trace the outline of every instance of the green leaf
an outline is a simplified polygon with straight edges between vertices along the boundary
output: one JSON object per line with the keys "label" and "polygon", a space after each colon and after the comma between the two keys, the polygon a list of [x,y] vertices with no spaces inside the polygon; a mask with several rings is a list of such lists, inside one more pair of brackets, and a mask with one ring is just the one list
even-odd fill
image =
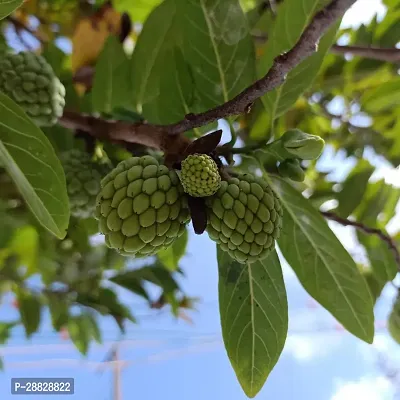
{"label": "green leaf", "polygon": [[221,104],[231,99],[252,83],[255,77],[255,54],[253,42],[250,35],[247,20],[240,5],[238,0],[222,0],[218,2],[211,0],[177,0],[183,41],[183,51],[186,62],[190,65],[196,88],[196,97],[198,101],[195,111],[203,111]]}
{"label": "green leaf", "polygon": [[18,289],[17,293],[17,299],[22,322],[24,326],[27,338],[30,338],[38,329],[40,324],[41,316],[41,302],[38,296],[23,289]]}
{"label": "green leaf", "polygon": [[392,108],[396,106],[400,105],[400,77],[396,77],[389,81],[381,84],[374,89],[369,90],[365,92],[361,98],[361,104],[366,111],[375,114]]}
{"label": "green leaf", "polygon": [[39,241],[39,236],[37,231],[34,227],[29,225],[25,225],[15,230],[13,237],[11,241],[8,246],[8,250],[13,254],[18,256],[20,265],[24,265],[27,269],[27,274],[28,276],[36,273],[37,262]]}
{"label": "green leaf", "polygon": [[130,320],[132,322],[136,322],[130,311],[127,307],[121,304],[118,300],[117,294],[110,289],[106,288],[100,288],[96,295],[92,294],[78,295],[77,302],[88,307],[90,307],[97,311],[103,315],[111,315],[116,321],[120,328],[123,333],[124,331],[124,323],[126,319]]}
{"label": "green leaf", "polygon": [[104,112],[110,113],[115,108],[127,105],[131,96],[131,89],[129,84],[130,80],[130,64],[124,50],[122,45],[116,36],[110,35],[106,41],[98,59],[96,64],[93,82],[92,95],[91,97],[92,101],[93,111]]}
{"label": "green leaf", "polygon": [[[367,226],[380,228],[386,234],[385,226],[394,216],[396,206],[400,198],[400,189],[388,184],[383,180],[368,185],[368,187],[362,202],[356,211],[357,220]],[[365,248],[372,267],[374,275],[381,281],[385,283],[394,279],[398,271],[398,267],[392,251],[389,249],[388,244],[375,235],[367,235],[357,230],[357,236],[359,241]]]}
{"label": "green leaf", "polygon": [[53,293],[48,293],[47,295],[48,301],[48,305],[52,321],[52,325],[56,331],[59,331],[62,327],[67,325],[69,316],[69,305],[65,298],[61,297],[63,294]]}
{"label": "green leaf", "polygon": [[372,299],[366,283],[354,261],[331,230],[319,212],[297,191],[285,181],[277,177],[268,176],[268,178],[281,199],[284,210],[282,231],[278,243],[283,255],[295,272],[307,292],[332,314],[347,330],[364,341],[371,343],[374,335],[374,320]]}
{"label": "green leaf", "polygon": [[5,95],[0,92],[0,113],[2,117],[0,124],[0,160],[15,183],[25,200],[28,206],[39,222],[59,239],[63,239],[66,235],[70,214],[68,197],[66,187],[64,171],[49,141],[43,133],[27,116],[21,108]]}
{"label": "green leaf", "polygon": [[[269,126],[272,126],[273,121],[277,118],[282,115],[293,106],[302,93],[310,87],[318,73],[325,57],[335,38],[338,29],[341,21],[337,21],[321,39],[316,52],[301,63],[288,74],[284,83],[280,86],[262,97],[262,101],[269,117]],[[285,21],[283,26],[277,21],[272,39],[271,48],[266,47],[265,52],[268,61],[263,63],[270,65],[267,69],[265,67],[260,69],[260,77],[265,75],[272,64],[270,58],[275,51],[282,48],[284,42],[290,44],[289,50],[294,46],[298,38],[297,34],[300,30],[300,23],[303,17],[307,24],[312,14],[305,14],[306,6],[303,12],[298,11],[297,7],[301,7],[307,3],[310,7],[310,11],[316,9],[310,5],[313,3],[317,4],[319,1],[301,0],[293,0],[284,3],[278,14],[278,19],[281,17]],[[274,44],[275,41],[283,42],[278,44]],[[261,137],[253,137],[253,139],[261,139]],[[285,33],[280,31],[285,28]],[[294,28],[291,27],[293,22]]]}
{"label": "green leaf", "polygon": [[43,51],[42,55],[52,67],[55,75],[57,76],[61,76],[67,59],[66,54],[58,47],[53,43],[47,43]]}
{"label": "green leaf", "polygon": [[164,63],[168,61],[167,56],[168,50],[174,48],[177,40],[176,30],[177,26],[176,19],[176,9],[174,0],[166,0],[153,10],[147,19],[144,25],[135,47],[131,60],[132,99],[135,109],[147,119],[152,122],[144,113],[146,104],[156,100],[160,93],[159,81],[163,73]]}
{"label": "green leaf", "polygon": [[160,262],[170,271],[176,271],[178,268],[180,259],[184,256],[186,249],[188,241],[188,234],[186,229],[184,234],[173,243],[173,245],[157,253],[157,256]]}
{"label": "green leaf", "polygon": [[159,72],[159,95],[152,101],[143,106],[143,112],[147,119],[159,124],[167,124],[177,122],[190,112],[190,108],[193,102],[193,91],[194,87],[191,74],[182,53],[178,47],[165,50],[164,59],[162,66],[162,71]]}
{"label": "green leaf", "polygon": [[375,304],[381,293],[387,281],[383,281],[377,277],[372,269],[369,269],[362,272],[363,275],[366,280],[367,283]]}
{"label": "green leaf", "polygon": [[102,343],[101,331],[100,330],[97,321],[95,317],[92,313],[86,313],[85,316],[89,330],[89,331],[96,342],[100,344]]}
{"label": "green leaf", "polygon": [[232,259],[229,255],[218,247],[217,252],[219,279],[219,304],[223,339],[231,364],[242,387],[247,396],[253,398],[260,391],[279,358],[286,340],[288,327],[288,308],[285,288],[279,259],[275,251],[271,252],[266,258],[251,264],[241,264]]}
{"label": "green leaf", "polygon": [[10,322],[4,323],[6,322],[0,322],[0,344],[3,344],[7,342],[10,336],[12,328],[14,328],[17,324],[16,322],[8,323]]}
{"label": "green leaf", "polygon": [[87,318],[83,315],[71,317],[68,322],[68,332],[71,339],[75,346],[81,354],[86,355],[88,350],[90,338],[89,332],[90,332]]}
{"label": "green leaf", "polygon": [[343,183],[342,190],[337,194],[336,198],[338,201],[338,206],[335,211],[340,217],[346,218],[356,209],[361,202],[365,193],[369,179],[374,171],[374,168],[367,160],[361,159],[357,164]]}
{"label": "green leaf", "polygon": [[134,2],[131,0],[114,0],[113,5],[117,11],[122,12],[127,12],[130,16],[134,22],[144,22],[150,13],[157,5],[161,3],[161,0],[135,0]]}
{"label": "green leaf", "polygon": [[164,289],[166,293],[172,292],[179,289],[177,282],[173,278],[169,271],[167,271],[164,267],[156,265],[148,266],[126,272],[115,276],[109,279],[113,282],[129,290],[131,290],[132,285],[143,280],[150,282]]}
{"label": "green leaf", "polygon": [[24,0],[0,0],[0,20],[3,19],[9,15],[15,10],[22,5],[22,4]]}

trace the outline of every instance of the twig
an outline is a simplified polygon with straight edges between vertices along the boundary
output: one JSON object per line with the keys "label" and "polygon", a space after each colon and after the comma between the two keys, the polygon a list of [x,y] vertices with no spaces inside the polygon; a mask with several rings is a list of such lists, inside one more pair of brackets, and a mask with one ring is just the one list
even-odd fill
{"label": "twig", "polygon": [[350,219],[343,218],[331,212],[320,212],[326,218],[334,221],[344,226],[351,226],[357,229],[366,234],[370,235],[374,235],[378,236],[381,240],[387,244],[389,248],[392,252],[394,256],[394,258],[400,272],[400,252],[396,245],[396,244],[392,238],[380,229],[376,228],[372,228],[363,224],[359,222],[348,220]]}
{"label": "twig", "polygon": [[42,44],[42,45],[47,43],[49,41],[44,37],[43,37],[40,33],[33,30],[29,27],[17,19],[11,16],[8,16],[7,19],[9,22],[13,24],[16,30],[23,30],[27,32]]}
{"label": "twig", "polygon": [[348,54],[381,61],[395,63],[400,63],[400,49],[394,48],[365,47],[363,46],[349,46],[333,45],[330,52],[337,54]]}

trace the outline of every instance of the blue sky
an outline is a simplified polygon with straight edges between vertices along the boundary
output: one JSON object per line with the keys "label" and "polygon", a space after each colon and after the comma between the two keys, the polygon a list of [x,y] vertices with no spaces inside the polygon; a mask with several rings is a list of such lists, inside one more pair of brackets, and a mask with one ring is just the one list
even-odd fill
{"label": "blue sky", "polygon": [[[120,293],[140,320],[140,325],[131,325],[120,347],[120,357],[125,363],[122,374],[122,398],[192,400],[225,398],[235,400],[246,399],[237,381],[223,347],[219,322],[217,283],[218,277],[214,243],[205,235],[198,236],[191,233],[187,253],[181,263],[187,277],[182,282],[182,286],[189,295],[202,297],[197,312],[191,314],[194,324],[173,320],[169,314],[152,311],[125,291]],[[377,334],[373,345],[365,344],[341,329],[334,319],[305,293],[290,268],[283,262],[284,276],[287,287],[289,306],[289,333],[284,352],[257,399],[264,400],[270,399],[345,400],[361,398],[365,400],[393,400],[395,388],[377,364],[383,354],[393,364],[400,359],[400,350],[386,333],[382,324],[385,320],[394,295],[394,289],[389,285],[376,306]],[[105,345],[92,345],[87,359],[82,358],[69,342],[54,334],[48,321],[42,326],[42,331],[30,341],[25,341],[22,329],[16,332],[8,346],[0,350],[4,356],[6,369],[0,376],[0,398],[6,400],[14,398],[10,393],[11,377],[75,377],[75,394],[67,398],[78,400],[89,398],[101,400],[112,399],[113,379],[110,363],[100,371],[100,363],[107,355],[119,334],[113,322],[107,319],[101,321]],[[367,21],[377,11],[384,11],[379,0],[359,0],[344,18],[344,25],[357,24],[363,20]],[[318,165],[324,169],[337,168],[335,178],[343,178],[354,164],[351,160],[344,163],[341,155],[333,156],[328,147]],[[372,179],[384,177],[390,183],[400,182],[400,175],[370,153],[370,161],[379,167]],[[361,253],[354,241],[354,232],[348,228],[339,227],[331,224],[351,253]],[[0,308],[1,318],[12,318],[17,311],[6,301]],[[398,230],[400,225],[398,215],[391,225],[392,231]],[[41,396],[28,396],[33,400]],[[57,397],[45,396],[50,400]]]}

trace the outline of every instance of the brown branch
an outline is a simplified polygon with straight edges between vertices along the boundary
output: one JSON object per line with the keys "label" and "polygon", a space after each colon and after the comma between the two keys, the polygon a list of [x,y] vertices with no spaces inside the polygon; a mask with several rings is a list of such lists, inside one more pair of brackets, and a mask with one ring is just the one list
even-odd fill
{"label": "brown branch", "polygon": [[73,130],[85,131],[97,139],[106,140],[116,143],[134,143],[161,150],[173,154],[178,154],[184,151],[190,143],[189,139],[181,135],[171,136],[166,134],[161,128],[154,125],[143,123],[136,123],[134,124],[122,121],[106,120],[92,116],[80,114],[72,111],[65,110],[63,115],[59,120],[60,125]]}
{"label": "brown branch", "polygon": [[367,226],[359,222],[349,220],[341,217],[331,212],[320,212],[326,218],[334,221],[344,226],[351,226],[355,228],[368,235],[375,235],[380,238],[384,242],[385,242],[393,254],[394,258],[400,272],[400,252],[396,245],[395,241],[391,237],[385,233],[380,229]]}
{"label": "brown branch", "polygon": [[395,63],[400,63],[400,49],[394,48],[365,47],[361,46],[350,46],[332,45],[331,52],[335,54],[339,54],[343,55],[348,54],[381,61]]}
{"label": "brown branch", "polygon": [[42,44],[42,45],[47,43],[48,39],[38,32],[33,30],[29,27],[17,19],[11,16],[7,16],[7,20],[15,27],[16,31],[21,30],[23,30],[27,32],[38,41]]}

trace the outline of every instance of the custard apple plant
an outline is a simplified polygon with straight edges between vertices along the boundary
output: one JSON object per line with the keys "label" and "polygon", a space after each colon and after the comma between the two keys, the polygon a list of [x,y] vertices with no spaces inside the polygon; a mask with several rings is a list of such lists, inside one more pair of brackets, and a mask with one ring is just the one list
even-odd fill
{"label": "custard apple plant", "polygon": [[[399,230],[394,221],[400,191],[386,179],[378,179],[376,155],[392,173],[400,164],[397,50],[400,5],[395,1],[384,1],[387,13],[357,28],[341,28],[342,17],[356,0],[331,0],[324,2],[289,0],[272,2],[227,0],[143,2],[139,11],[122,1],[34,0],[0,2],[0,295],[2,302],[11,297],[20,317],[0,322],[0,336],[3,343],[22,325],[28,339],[47,323],[41,311],[48,310],[54,331],[68,333],[76,348],[85,355],[93,339],[101,343],[100,317],[111,316],[123,334],[128,324],[140,322],[126,297],[118,296],[122,287],[149,307],[150,312],[167,306],[175,318],[193,319],[194,298],[181,287],[186,271],[194,267],[190,257],[209,262],[211,257],[218,272],[219,311],[223,341],[228,359],[246,396],[257,397],[280,357],[287,338],[289,314],[282,264],[292,268],[303,288],[350,334],[369,344],[374,340],[374,304],[395,280],[400,267]],[[399,305],[397,293],[389,311],[387,329],[399,343]],[[347,231],[365,256],[361,261],[350,247]],[[347,227],[338,235],[337,224]]]}

